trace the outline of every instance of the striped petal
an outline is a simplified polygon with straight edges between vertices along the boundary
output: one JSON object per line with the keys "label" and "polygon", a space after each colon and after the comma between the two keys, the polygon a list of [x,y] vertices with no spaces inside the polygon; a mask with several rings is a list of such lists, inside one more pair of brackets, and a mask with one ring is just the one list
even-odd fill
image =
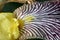
{"label": "striped petal", "polygon": [[[24,21],[25,25],[23,29],[22,28],[23,32],[22,34],[24,34],[20,37],[24,38],[23,37],[27,38],[32,37],[36,37],[37,38],[38,37],[43,38],[47,40],[60,40],[60,3],[56,2],[50,2],[49,1],[45,2],[41,3],[43,2],[38,3],[40,2],[36,2],[29,4],[25,5],[16,9],[14,12],[17,17],[17,19],[21,19],[25,21],[25,23]],[[29,17],[31,16],[32,18],[30,22],[30,23],[28,23],[29,21],[24,18],[30,19]],[[28,17],[29,18],[27,18],[27,17]]]}

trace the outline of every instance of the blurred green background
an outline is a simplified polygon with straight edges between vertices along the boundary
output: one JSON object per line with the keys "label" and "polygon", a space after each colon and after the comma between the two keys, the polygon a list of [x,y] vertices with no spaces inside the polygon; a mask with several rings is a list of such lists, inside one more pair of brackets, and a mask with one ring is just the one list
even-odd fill
{"label": "blurred green background", "polygon": [[[48,0],[0,0],[0,12],[12,12],[17,8],[21,6],[27,2],[28,4],[28,1],[32,2],[37,1],[41,2],[48,1]],[[15,2],[15,3],[14,4],[14,2]]]}

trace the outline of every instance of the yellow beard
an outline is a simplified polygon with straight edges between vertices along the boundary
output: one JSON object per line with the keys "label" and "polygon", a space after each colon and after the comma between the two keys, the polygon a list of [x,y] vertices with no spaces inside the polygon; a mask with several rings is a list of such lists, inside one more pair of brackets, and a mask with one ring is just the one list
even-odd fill
{"label": "yellow beard", "polygon": [[13,13],[0,13],[0,40],[14,40],[18,38],[19,37],[19,33],[18,26],[19,24],[17,20],[13,17]]}

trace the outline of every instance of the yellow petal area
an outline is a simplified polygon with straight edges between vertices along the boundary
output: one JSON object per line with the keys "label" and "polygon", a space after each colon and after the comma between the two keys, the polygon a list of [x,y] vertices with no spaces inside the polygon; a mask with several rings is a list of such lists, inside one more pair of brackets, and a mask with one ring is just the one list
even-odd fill
{"label": "yellow petal area", "polygon": [[27,23],[29,23],[33,21],[35,17],[32,15],[28,15],[24,17],[23,20]]}
{"label": "yellow petal area", "polygon": [[22,29],[26,23],[29,24],[32,22],[35,17],[31,15],[27,15],[22,19],[18,19],[20,29]]}
{"label": "yellow petal area", "polygon": [[22,19],[18,19],[19,24],[19,28],[22,29],[24,26],[24,21]]}
{"label": "yellow petal area", "polygon": [[18,38],[19,36],[19,32],[18,28],[19,22],[18,24],[17,18],[16,20],[13,16],[13,13],[0,13],[0,40],[14,40]]}

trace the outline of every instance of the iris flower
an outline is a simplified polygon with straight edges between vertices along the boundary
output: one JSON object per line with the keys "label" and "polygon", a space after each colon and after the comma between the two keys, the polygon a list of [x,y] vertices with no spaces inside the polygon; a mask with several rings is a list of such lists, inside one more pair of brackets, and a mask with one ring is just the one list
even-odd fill
{"label": "iris flower", "polygon": [[12,13],[0,13],[0,40],[14,40],[18,39],[19,40],[23,40],[31,38],[41,38],[45,40],[60,40],[60,2],[51,2],[47,1],[45,2],[34,2],[30,4],[25,4],[22,6],[18,8]]}

